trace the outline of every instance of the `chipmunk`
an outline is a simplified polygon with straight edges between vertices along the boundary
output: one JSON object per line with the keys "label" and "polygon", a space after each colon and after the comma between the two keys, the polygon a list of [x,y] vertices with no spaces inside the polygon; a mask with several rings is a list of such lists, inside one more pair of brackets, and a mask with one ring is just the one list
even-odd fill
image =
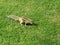
{"label": "chipmunk", "polygon": [[31,24],[32,26],[33,23],[31,19],[23,17],[21,17],[13,15],[9,15],[6,17],[19,21],[21,25],[22,24],[26,24],[24,25]]}

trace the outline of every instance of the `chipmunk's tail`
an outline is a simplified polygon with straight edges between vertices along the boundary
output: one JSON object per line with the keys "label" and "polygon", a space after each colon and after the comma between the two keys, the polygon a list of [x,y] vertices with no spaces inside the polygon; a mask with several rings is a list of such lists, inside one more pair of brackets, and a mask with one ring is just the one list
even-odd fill
{"label": "chipmunk's tail", "polygon": [[7,17],[15,20],[19,20],[19,17],[14,15],[8,15]]}

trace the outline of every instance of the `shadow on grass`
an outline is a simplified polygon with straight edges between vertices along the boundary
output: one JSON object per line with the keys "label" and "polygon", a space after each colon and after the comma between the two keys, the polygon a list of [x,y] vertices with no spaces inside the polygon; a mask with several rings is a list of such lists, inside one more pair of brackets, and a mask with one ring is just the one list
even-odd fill
{"label": "shadow on grass", "polygon": [[[39,25],[35,23],[33,24],[29,24],[29,23],[25,25],[29,26],[37,26]],[[26,24],[22,24],[24,25]]]}

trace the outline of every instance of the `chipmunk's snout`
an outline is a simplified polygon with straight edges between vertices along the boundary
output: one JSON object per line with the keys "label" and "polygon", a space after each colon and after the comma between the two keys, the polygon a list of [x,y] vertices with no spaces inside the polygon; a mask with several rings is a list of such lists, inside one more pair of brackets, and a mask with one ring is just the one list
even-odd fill
{"label": "chipmunk's snout", "polygon": [[31,24],[33,24],[32,21]]}
{"label": "chipmunk's snout", "polygon": [[33,24],[33,22],[28,23],[31,24]]}

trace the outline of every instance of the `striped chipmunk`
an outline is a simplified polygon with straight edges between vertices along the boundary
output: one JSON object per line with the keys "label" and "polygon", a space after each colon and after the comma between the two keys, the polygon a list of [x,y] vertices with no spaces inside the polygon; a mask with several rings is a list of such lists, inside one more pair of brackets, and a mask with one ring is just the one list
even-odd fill
{"label": "striped chipmunk", "polygon": [[30,18],[22,17],[17,16],[13,15],[9,15],[6,17],[19,21],[21,25],[23,24],[28,25],[26,24],[32,25],[33,23],[31,19]]}

